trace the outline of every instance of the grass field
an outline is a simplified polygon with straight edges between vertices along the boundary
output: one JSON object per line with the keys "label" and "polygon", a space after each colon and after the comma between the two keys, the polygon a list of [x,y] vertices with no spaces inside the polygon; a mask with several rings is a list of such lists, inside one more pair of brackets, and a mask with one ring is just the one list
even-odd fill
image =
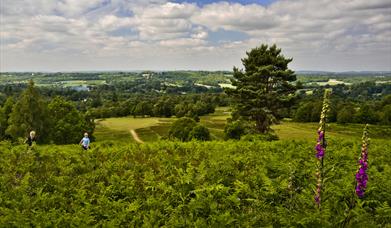
{"label": "grass field", "polygon": [[[134,129],[142,140],[146,142],[152,142],[167,137],[170,125],[176,118],[142,118],[125,117],[121,118],[111,118],[98,120],[96,128],[95,135],[97,141],[111,140],[134,141],[130,133],[130,129]],[[281,140],[316,140],[317,134],[318,123],[300,123],[289,121],[282,121],[281,124],[271,126]],[[211,134],[212,140],[222,140],[224,137],[224,128],[226,119],[230,117],[229,108],[225,107],[218,107],[215,113],[205,116],[200,117],[200,123],[208,128]],[[362,134],[363,124],[348,124],[344,125],[333,123],[327,125],[327,137],[334,139],[360,139]],[[370,134],[373,139],[391,139],[391,126],[382,126],[374,125],[370,127]]]}
{"label": "grass field", "polygon": [[124,117],[119,118],[110,118],[97,120],[96,124],[95,135],[97,141],[111,140],[134,141],[129,130],[134,129],[143,141],[153,141],[158,139],[168,133],[169,126],[174,119],[166,118],[142,118]]}

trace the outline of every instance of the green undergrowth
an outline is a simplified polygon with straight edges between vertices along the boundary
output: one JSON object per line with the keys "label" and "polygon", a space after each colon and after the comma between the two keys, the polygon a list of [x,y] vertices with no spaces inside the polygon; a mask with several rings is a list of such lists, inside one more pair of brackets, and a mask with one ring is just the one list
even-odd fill
{"label": "green undergrowth", "polygon": [[163,141],[145,144],[121,143],[110,141],[95,144],[91,150],[84,151],[76,145],[60,146],[35,146],[28,150],[25,145],[15,146],[7,142],[0,142],[0,226],[11,227],[27,227],[31,226],[50,227],[77,227],[94,226],[115,227],[119,226],[142,227],[261,227],[269,226],[320,227],[346,226],[351,227],[383,227],[391,224],[391,155],[391,142],[384,140],[372,140],[369,150],[368,188],[364,199],[357,199],[354,192],[357,161],[360,154],[360,141],[338,140],[330,140],[325,157],[325,180],[321,211],[316,208],[313,199],[315,184],[315,161],[314,141],[300,141],[252,142],[236,141],[190,142],[186,143]]}

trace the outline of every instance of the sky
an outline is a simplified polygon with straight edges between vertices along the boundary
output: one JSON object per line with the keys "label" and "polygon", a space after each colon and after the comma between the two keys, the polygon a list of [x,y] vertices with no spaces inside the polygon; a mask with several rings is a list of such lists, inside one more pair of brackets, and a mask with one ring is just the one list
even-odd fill
{"label": "sky", "polygon": [[241,61],[249,50],[262,44],[277,45],[285,56],[293,59],[289,66],[292,70],[346,71],[391,71],[391,0],[232,0],[226,1],[204,0],[27,0],[0,0],[0,71],[121,71],[144,70],[232,70],[233,66],[242,68]]}

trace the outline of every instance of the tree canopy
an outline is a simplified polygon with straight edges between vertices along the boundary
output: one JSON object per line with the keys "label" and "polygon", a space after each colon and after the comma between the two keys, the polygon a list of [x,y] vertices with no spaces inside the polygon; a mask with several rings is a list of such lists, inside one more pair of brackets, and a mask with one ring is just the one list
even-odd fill
{"label": "tree canopy", "polygon": [[27,136],[29,132],[33,130],[37,132],[37,141],[41,143],[49,143],[62,144],[77,143],[84,132],[88,132],[91,136],[89,138],[93,139],[92,134],[95,126],[94,121],[85,114],[78,111],[73,103],[61,97],[55,97],[51,102],[47,102],[34,85],[34,81],[30,81],[28,86],[18,98],[15,103],[12,97],[9,97],[5,103],[0,109],[0,140],[5,139],[17,140],[19,138],[23,138]]}
{"label": "tree canopy", "polygon": [[279,113],[281,109],[291,104],[291,99],[296,89],[295,85],[289,82],[296,81],[296,76],[293,71],[288,68],[288,64],[293,60],[290,58],[286,58],[281,54],[281,50],[275,45],[269,46],[264,44],[253,49],[246,53],[247,57],[242,60],[244,71],[234,67],[233,72],[232,84],[236,88],[227,88],[226,93],[233,98],[235,111],[233,115],[234,120],[240,118],[255,122],[255,130],[260,133],[267,133],[270,129],[270,125],[275,121],[282,117]]}
{"label": "tree canopy", "polygon": [[26,137],[29,131],[36,130],[38,133],[38,141],[43,142],[48,142],[47,137],[39,137],[40,136],[47,135],[50,128],[47,106],[43,98],[36,87],[34,87],[34,82],[30,81],[28,86],[24,92],[21,95],[18,100],[13,107],[10,115],[8,121],[9,125],[5,133],[9,135],[15,139],[21,137]]}

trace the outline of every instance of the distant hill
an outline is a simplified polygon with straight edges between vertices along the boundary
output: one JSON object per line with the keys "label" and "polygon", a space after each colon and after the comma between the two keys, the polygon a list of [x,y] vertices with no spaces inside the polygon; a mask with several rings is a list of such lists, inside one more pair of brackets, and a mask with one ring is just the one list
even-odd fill
{"label": "distant hill", "polygon": [[303,75],[316,75],[335,76],[391,76],[391,71],[350,71],[340,72],[320,71],[296,71],[296,74]]}

